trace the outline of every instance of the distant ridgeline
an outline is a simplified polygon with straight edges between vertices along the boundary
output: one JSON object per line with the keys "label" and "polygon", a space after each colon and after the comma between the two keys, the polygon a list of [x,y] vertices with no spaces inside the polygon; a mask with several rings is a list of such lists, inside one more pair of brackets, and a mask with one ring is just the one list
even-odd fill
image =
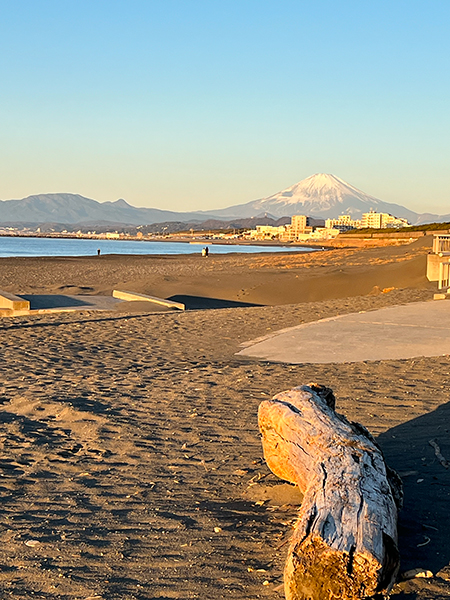
{"label": "distant ridgeline", "polygon": [[319,227],[342,231],[355,227],[400,227],[410,222],[413,226],[429,223],[450,222],[450,214],[440,216],[429,213],[419,214],[401,205],[385,202],[365,193],[334,175],[320,173],[307,178],[294,185],[271,196],[226,208],[203,211],[179,212],[154,208],[134,207],[122,199],[101,203],[77,194],[61,193],[33,195],[23,199],[0,201],[0,226],[5,234],[12,231],[55,233],[79,232],[84,233],[98,233],[115,232],[132,235],[166,235],[182,231],[189,233],[194,231],[233,230],[241,235],[244,230],[256,230],[257,226],[280,228],[279,232],[267,231],[263,235],[287,237],[287,241],[294,241],[291,234],[293,230],[300,232],[298,224],[303,219],[308,219],[302,230],[311,227],[312,232],[302,231],[302,234],[316,232]]}
{"label": "distant ridgeline", "polygon": [[[450,230],[450,220],[449,222],[437,223],[429,223],[420,225],[397,228],[394,231],[397,233],[405,233],[416,232],[439,231],[443,231]],[[379,233],[387,233],[390,231],[385,228],[362,228],[360,229],[353,229],[346,232],[346,235],[358,235],[366,233],[368,234]]]}

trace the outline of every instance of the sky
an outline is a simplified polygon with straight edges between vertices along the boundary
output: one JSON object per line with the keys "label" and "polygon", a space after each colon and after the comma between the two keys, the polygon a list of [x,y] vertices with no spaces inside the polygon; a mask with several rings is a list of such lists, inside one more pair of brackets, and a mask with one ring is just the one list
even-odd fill
{"label": "sky", "polygon": [[216,209],[266,197],[318,172],[331,173],[381,200],[401,204],[419,212],[450,213],[450,35],[450,2],[446,0],[333,1],[317,0],[9,0],[0,0],[0,199],[20,198],[37,193],[72,192],[102,201],[124,198],[131,204],[179,211]]}

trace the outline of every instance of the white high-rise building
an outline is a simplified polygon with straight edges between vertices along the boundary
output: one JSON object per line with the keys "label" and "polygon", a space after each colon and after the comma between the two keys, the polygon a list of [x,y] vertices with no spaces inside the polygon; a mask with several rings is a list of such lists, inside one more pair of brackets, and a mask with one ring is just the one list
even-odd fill
{"label": "white high-rise building", "polygon": [[378,229],[392,227],[405,227],[409,225],[408,221],[406,219],[398,218],[394,216],[387,213],[379,213],[372,210],[368,213],[364,213],[362,216],[361,223],[361,228],[376,228]]}

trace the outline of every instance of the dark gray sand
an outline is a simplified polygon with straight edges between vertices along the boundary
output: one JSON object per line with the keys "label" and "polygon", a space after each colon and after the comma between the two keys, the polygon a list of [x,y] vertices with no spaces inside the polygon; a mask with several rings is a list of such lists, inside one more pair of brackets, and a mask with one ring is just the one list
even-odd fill
{"label": "dark gray sand", "polygon": [[[400,584],[392,598],[430,599],[450,598],[450,474],[438,461],[428,440],[436,440],[444,456],[450,459],[450,357],[323,365],[285,365],[235,357],[240,343],[286,327],[335,315],[430,299],[432,293],[421,280],[422,289],[393,290],[387,293],[288,305],[147,314],[79,313],[5,319],[0,320],[1,360],[0,503],[0,598],[86,599],[109,600],[282,598],[282,569],[299,498],[294,489],[273,476],[263,462],[257,419],[258,402],[287,388],[314,381],[334,388],[339,411],[368,427],[379,439],[389,464],[402,474],[405,487],[405,507],[400,517],[400,544],[403,570],[418,567],[432,571],[436,577]],[[56,272],[49,266],[39,282],[33,263],[11,287],[13,292],[46,293],[71,282],[84,294],[91,278],[76,264],[64,274],[58,261]],[[108,286],[126,280],[123,264],[115,277],[105,269]],[[11,276],[10,263],[5,263],[5,278]]]}

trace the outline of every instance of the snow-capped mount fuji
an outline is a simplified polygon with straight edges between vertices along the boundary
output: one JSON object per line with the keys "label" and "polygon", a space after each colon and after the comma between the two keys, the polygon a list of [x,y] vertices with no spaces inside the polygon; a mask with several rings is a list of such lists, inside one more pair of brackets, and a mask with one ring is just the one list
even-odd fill
{"label": "snow-capped mount fuji", "polygon": [[381,212],[386,212],[414,223],[420,218],[417,213],[399,205],[385,202],[367,194],[332,174],[315,174],[286,189],[271,196],[228,208],[207,212],[222,217],[249,217],[259,213],[264,213],[279,217],[300,214],[317,217],[328,218],[336,218],[342,214],[350,214],[354,218],[360,218],[363,213],[368,212],[372,209]]}

